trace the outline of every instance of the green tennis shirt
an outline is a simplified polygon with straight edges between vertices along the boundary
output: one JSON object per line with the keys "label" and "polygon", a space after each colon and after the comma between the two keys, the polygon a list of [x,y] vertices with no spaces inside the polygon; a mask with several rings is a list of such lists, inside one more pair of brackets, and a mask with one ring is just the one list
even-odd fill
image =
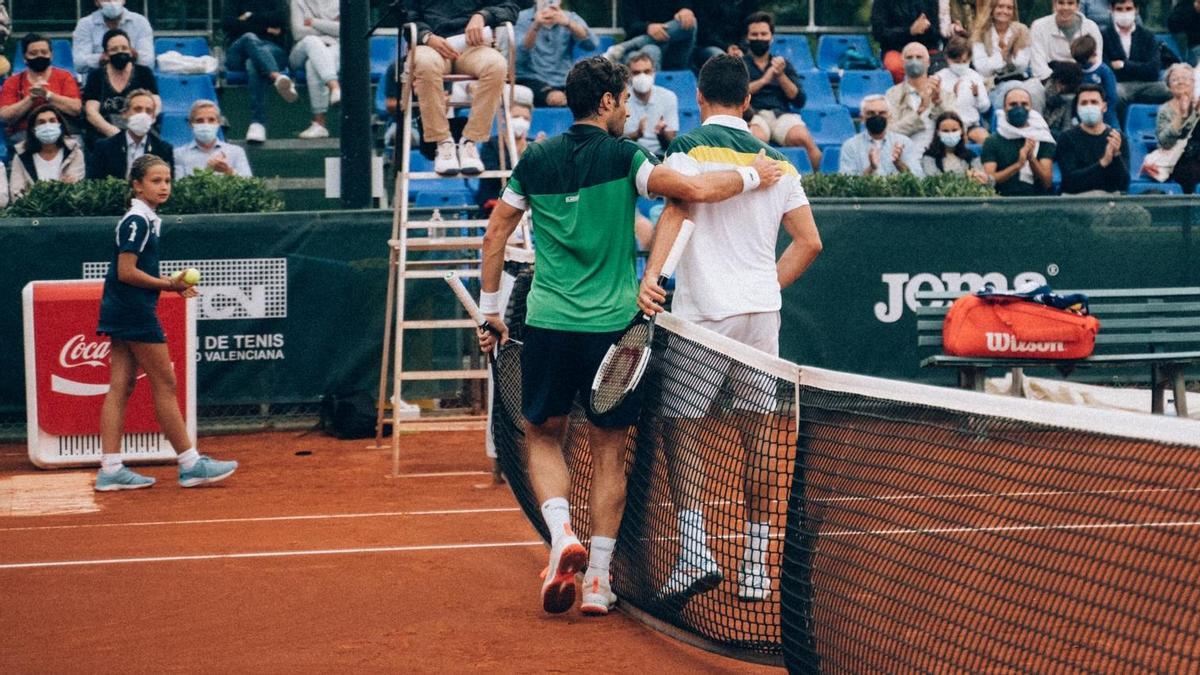
{"label": "green tennis shirt", "polygon": [[582,332],[608,332],[623,329],[637,312],[636,248],[633,226],[638,194],[648,196],[648,178],[657,160],[638,144],[613,137],[595,125],[575,124],[564,134],[530,145],[516,166],[502,198],[515,208],[531,211],[534,238],[536,242],[535,274],[527,301],[526,324],[540,328]]}

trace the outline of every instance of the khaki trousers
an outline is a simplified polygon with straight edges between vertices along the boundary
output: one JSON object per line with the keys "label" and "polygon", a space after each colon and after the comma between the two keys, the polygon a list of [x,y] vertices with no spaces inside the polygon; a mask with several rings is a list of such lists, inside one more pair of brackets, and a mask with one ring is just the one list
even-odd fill
{"label": "khaki trousers", "polygon": [[470,75],[478,80],[475,86],[468,121],[463,133],[465,139],[480,143],[489,140],[492,122],[501,100],[507,72],[507,61],[499,51],[489,46],[468,47],[454,62],[446,59],[429,46],[418,45],[414,54],[414,89],[418,99],[426,142],[437,142],[451,137],[443,85],[443,76],[450,73]]}

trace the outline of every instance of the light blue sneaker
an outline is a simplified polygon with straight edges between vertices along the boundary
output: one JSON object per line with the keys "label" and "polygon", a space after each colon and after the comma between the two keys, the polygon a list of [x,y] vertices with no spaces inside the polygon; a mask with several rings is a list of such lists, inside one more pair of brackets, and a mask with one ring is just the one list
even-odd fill
{"label": "light blue sneaker", "polygon": [[221,461],[202,455],[197,462],[190,470],[186,470],[180,465],[179,470],[179,482],[182,487],[191,487],[218,482],[230,476],[237,468],[239,464],[235,461]]}
{"label": "light blue sneaker", "polygon": [[94,487],[95,491],[112,491],[148,488],[155,484],[156,479],[139,474],[126,467],[122,466],[120,470],[112,474],[107,474],[102,471],[98,473]]}

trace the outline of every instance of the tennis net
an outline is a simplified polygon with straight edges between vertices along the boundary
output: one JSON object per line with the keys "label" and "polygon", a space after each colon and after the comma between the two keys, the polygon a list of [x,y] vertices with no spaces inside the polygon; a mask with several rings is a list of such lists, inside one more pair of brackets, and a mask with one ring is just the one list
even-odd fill
{"label": "tennis net", "polygon": [[[687,641],[737,658],[786,665],[794,672],[891,672],[915,670],[987,670],[1182,671],[1200,669],[1200,427],[1197,423],[998,397],[800,367],[762,354],[667,314],[659,316],[650,368],[643,382],[644,409],[627,445],[628,497],[613,566],[613,587],[626,608]],[[497,405],[492,422],[500,463],[522,508],[543,537],[547,535],[525,471],[522,426]],[[572,473],[572,519],[585,542],[591,530],[586,506],[591,472],[584,415],[577,404],[570,421],[564,450]],[[719,576],[684,593],[671,579],[680,567],[707,570],[704,555],[711,555]],[[519,369],[497,362],[498,388],[519,388]],[[519,349],[507,349],[500,359],[519,359]]]}

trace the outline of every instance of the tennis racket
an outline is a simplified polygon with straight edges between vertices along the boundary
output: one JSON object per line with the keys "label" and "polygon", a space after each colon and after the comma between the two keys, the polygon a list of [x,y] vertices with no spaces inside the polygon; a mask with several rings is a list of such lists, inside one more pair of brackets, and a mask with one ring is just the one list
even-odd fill
{"label": "tennis racket", "polygon": [[[493,368],[493,380],[503,407],[511,423],[520,427],[523,421],[520,358],[521,341],[510,338],[507,342],[498,345],[488,356]],[[499,338],[499,332],[487,321],[461,280],[455,272],[447,272],[444,276],[445,281],[474,322],[482,329],[487,331]]]}
{"label": "tennis racket", "polygon": [[[617,408],[639,384],[649,361],[655,322],[655,318],[640,314],[633,321],[622,336],[609,348],[594,377],[591,389],[590,403],[593,411],[598,414],[605,414]],[[659,285],[664,287],[672,274],[696,226],[691,220],[685,219],[660,273]]]}

